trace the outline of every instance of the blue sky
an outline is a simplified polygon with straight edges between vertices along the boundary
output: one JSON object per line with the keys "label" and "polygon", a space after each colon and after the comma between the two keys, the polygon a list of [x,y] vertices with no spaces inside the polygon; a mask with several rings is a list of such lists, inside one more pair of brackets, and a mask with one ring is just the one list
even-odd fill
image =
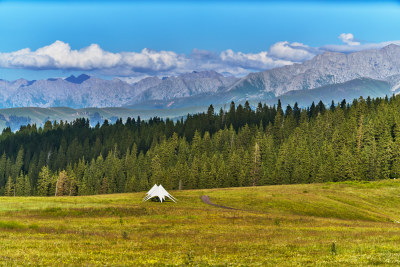
{"label": "blue sky", "polygon": [[[259,71],[306,60],[317,54],[327,50],[349,52],[381,47],[388,42],[396,42],[400,39],[398,27],[400,23],[400,4],[394,1],[356,1],[338,2],[330,1],[157,1],[0,1],[0,78],[11,80],[19,78],[38,79],[57,76],[66,76],[85,72],[104,77],[125,77],[135,79],[150,75],[173,75],[192,70],[214,69],[221,72],[240,76],[252,71]],[[92,45],[91,50],[86,53],[79,53]],[[75,50],[76,62],[70,61]],[[49,46],[39,53],[35,50]],[[64,57],[54,56],[59,51]],[[276,48],[274,53],[270,47]]]}

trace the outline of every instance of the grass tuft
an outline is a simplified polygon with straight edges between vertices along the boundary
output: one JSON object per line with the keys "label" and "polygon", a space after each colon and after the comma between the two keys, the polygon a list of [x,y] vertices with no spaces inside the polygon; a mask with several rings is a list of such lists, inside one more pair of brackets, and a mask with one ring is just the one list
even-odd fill
{"label": "grass tuft", "polygon": [[26,228],[26,226],[17,222],[13,221],[0,221],[0,228],[7,229],[21,229]]}

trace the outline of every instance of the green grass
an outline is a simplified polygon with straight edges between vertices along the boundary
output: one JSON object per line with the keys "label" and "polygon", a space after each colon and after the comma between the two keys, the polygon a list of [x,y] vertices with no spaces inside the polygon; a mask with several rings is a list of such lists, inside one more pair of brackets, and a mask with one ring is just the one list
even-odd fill
{"label": "green grass", "polygon": [[[180,191],[169,192],[178,199],[178,203],[141,202],[144,193],[123,194],[77,197],[0,197],[0,261],[2,265],[139,265],[252,266],[334,266],[387,265],[398,266],[400,262],[400,181],[389,181],[314,184]],[[207,194],[214,203],[236,208],[241,210],[227,210],[203,204],[199,196]]]}

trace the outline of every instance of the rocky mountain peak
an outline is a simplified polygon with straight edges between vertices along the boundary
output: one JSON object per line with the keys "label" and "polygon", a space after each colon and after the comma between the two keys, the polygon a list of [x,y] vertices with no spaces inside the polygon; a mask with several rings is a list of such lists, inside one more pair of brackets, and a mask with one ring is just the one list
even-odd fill
{"label": "rocky mountain peak", "polygon": [[228,91],[247,91],[252,94],[269,92],[276,96],[281,95],[293,90],[305,90],[333,84],[342,83],[355,79],[363,77],[379,80],[385,80],[394,75],[400,74],[400,47],[396,45],[392,44],[380,49],[365,50],[348,54],[335,52],[326,52],[315,57],[301,64],[295,64],[262,72],[250,74],[229,88]]}
{"label": "rocky mountain peak", "polygon": [[76,77],[73,75],[72,75],[64,80],[66,80],[66,81],[77,84],[80,84],[89,79],[90,79],[91,76],[84,74],[82,74],[77,77]]}

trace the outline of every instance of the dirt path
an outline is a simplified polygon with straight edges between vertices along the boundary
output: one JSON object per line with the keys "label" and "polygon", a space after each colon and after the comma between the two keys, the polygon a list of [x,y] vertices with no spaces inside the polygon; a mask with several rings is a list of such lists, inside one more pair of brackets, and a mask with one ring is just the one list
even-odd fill
{"label": "dirt path", "polygon": [[206,204],[221,208],[225,209],[238,210],[240,209],[231,208],[233,207],[228,207],[220,205],[215,204],[211,202],[209,196],[205,195],[202,195],[201,198],[202,201]]}

